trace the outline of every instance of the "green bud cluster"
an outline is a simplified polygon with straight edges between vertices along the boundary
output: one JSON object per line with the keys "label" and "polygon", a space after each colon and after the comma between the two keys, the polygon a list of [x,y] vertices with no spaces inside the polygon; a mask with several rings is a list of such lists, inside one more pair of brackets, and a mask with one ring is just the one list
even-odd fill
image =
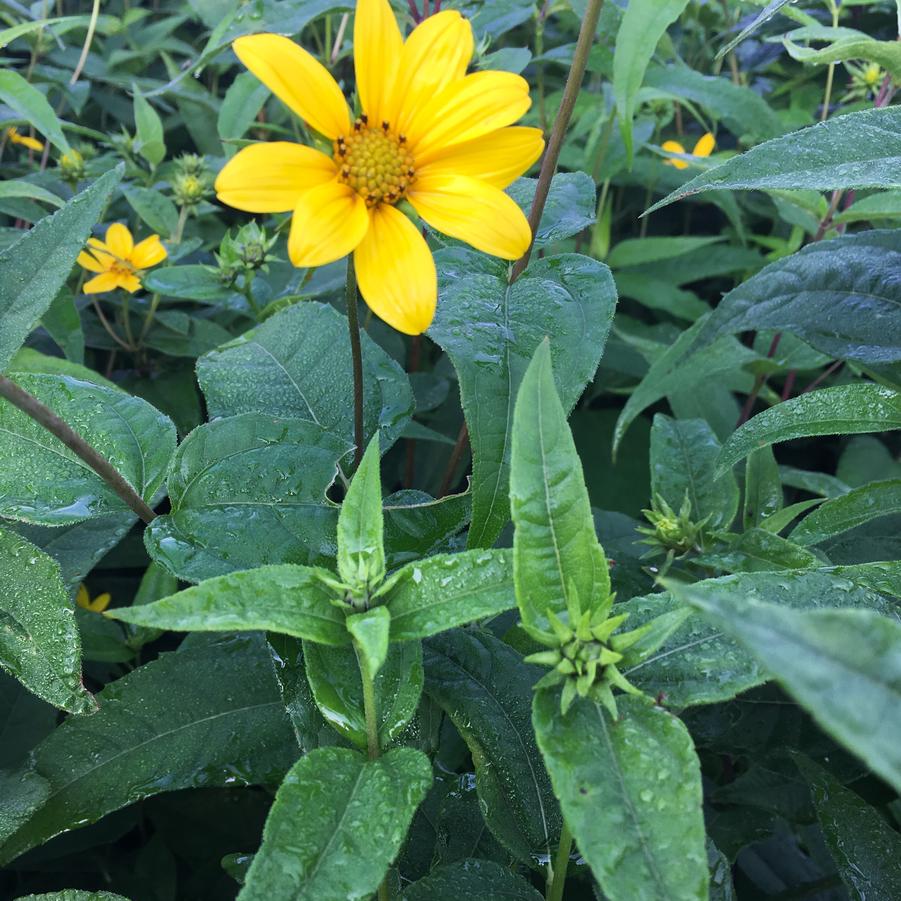
{"label": "green bud cluster", "polygon": [[58,164],[61,176],[64,181],[74,187],[86,176],[85,159],[83,154],[80,150],[73,147],[68,151],[64,153],[60,156]]}
{"label": "green bud cluster", "polygon": [[270,236],[254,220],[240,228],[234,235],[228,230],[220,243],[219,251],[215,255],[220,276],[225,284],[232,284],[240,273],[249,273],[257,270],[268,271],[268,264],[278,259],[268,253],[277,241],[277,235]]}
{"label": "green bud cluster", "polygon": [[636,530],[648,537],[642,540],[654,549],[660,549],[678,556],[693,550],[702,551],[707,532],[706,528],[709,516],[698,522],[694,522],[691,517],[691,503],[687,493],[677,514],[658,493],[652,500],[652,508],[642,511],[651,527],[641,527]]}
{"label": "green bud cluster", "polygon": [[174,199],[179,206],[191,209],[195,207],[203,200],[212,194],[212,177],[202,157],[195,154],[184,154],[175,161],[175,174],[172,180],[172,187]]}

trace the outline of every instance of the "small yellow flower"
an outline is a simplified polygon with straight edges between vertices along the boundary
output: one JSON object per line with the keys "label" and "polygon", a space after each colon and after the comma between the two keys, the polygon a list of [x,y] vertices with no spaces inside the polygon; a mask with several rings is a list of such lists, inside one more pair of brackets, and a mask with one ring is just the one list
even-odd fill
{"label": "small yellow flower", "polygon": [[83,291],[87,294],[108,292],[120,287],[134,294],[141,286],[141,279],[145,270],[162,262],[168,255],[158,235],[154,234],[135,245],[131,232],[127,227],[119,223],[113,223],[107,229],[104,242],[94,237],[88,240],[90,251],[82,251],[76,260],[83,268],[98,275],[85,283]]}
{"label": "small yellow flower", "polygon": [[11,143],[23,146],[35,151],[40,152],[44,150],[44,143],[33,137],[20,134],[16,127],[9,127],[7,130],[7,136]]}
{"label": "small yellow flower", "polygon": [[79,607],[98,613],[105,611],[111,600],[111,595],[108,593],[101,594],[92,600],[88,591],[85,585],[80,584],[76,597],[76,602]]}
{"label": "small yellow flower", "polygon": [[[709,157],[715,148],[715,138],[711,133],[707,132],[697,141],[690,155],[700,158]],[[688,154],[685,148],[679,141],[669,140],[660,145],[662,150],[669,153]],[[679,169],[688,168],[690,162],[677,158],[667,158],[665,163]]]}
{"label": "small yellow flower", "polygon": [[290,39],[270,33],[238,38],[232,45],[241,62],[295,113],[332,144],[332,156],[288,141],[254,144],[239,151],[220,172],[215,187],[221,202],[252,213],[293,212],[287,252],[297,267],[322,266],[352,253],[361,294],[374,312],[399,331],[418,335],[430,326],[437,301],[437,275],[429,248],[419,229],[396,205],[406,200],[431,227],[502,259],[515,260],[527,250],[531,235],[525,215],[503,189],[525,172],[542,153],[544,142],[539,129],[512,126],[530,107],[529,84],[518,75],[494,70],[465,74],[475,46],[471,26],[456,10],[445,10],[422,21],[404,41],[388,0],[358,0],[354,28],[354,59],[361,115],[352,121],[343,92],[324,66]]}

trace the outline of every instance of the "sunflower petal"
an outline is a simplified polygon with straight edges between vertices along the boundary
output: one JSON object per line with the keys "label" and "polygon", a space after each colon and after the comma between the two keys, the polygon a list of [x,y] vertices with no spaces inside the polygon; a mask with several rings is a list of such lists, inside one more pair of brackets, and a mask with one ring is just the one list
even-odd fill
{"label": "sunflower petal", "polygon": [[471,74],[450,83],[435,97],[419,110],[407,131],[407,137],[417,163],[428,161],[432,152],[482,136],[511,124],[521,117],[531,105],[528,83],[518,75],[506,72],[484,71]]}
{"label": "sunflower petal", "polygon": [[429,161],[418,169],[419,178],[460,175],[475,178],[501,189],[505,188],[525,172],[540,157],[545,145],[541,129],[525,127],[509,127],[500,129],[482,137],[436,151],[430,155]]}
{"label": "sunflower petal", "polygon": [[696,143],[692,151],[692,155],[700,157],[709,157],[715,148],[715,138],[710,132],[706,132]]}
{"label": "sunflower petal", "polygon": [[117,277],[117,286],[122,288],[132,294],[136,293],[141,287],[141,282],[138,276],[133,274],[119,274]]}
{"label": "sunflower petal", "polygon": [[394,83],[403,45],[401,33],[388,0],[358,0],[354,25],[354,59],[357,88],[362,108],[374,123],[379,123],[388,117],[387,104]]}
{"label": "sunflower petal", "polygon": [[296,267],[310,267],[324,265],[344,257],[355,249],[363,239],[369,227],[370,217],[363,198],[346,185],[334,180],[302,193],[294,210],[288,241],[288,250],[291,261]]}
{"label": "sunflower petal", "polygon": [[474,40],[470,23],[455,10],[446,10],[427,18],[414,29],[405,42],[400,55],[397,78],[389,112],[390,118],[399,132],[406,133],[418,111],[424,106],[449,83],[463,78],[473,54]]}
{"label": "sunflower petal", "polygon": [[[668,153],[686,154],[686,151],[683,145],[677,141],[669,140],[661,143],[661,149]],[[684,169],[688,167],[688,163],[684,160],[674,157],[664,160],[665,163],[679,169]]]}
{"label": "sunflower petal", "polygon": [[83,250],[78,256],[76,261],[81,267],[90,272],[97,273],[103,273],[110,267],[101,262],[91,254]]}
{"label": "sunflower petal", "polygon": [[229,160],[216,178],[215,187],[219,201],[235,208],[254,213],[288,212],[294,209],[302,192],[335,178],[336,168],[331,158],[312,148],[289,142],[254,143],[242,149]]}
{"label": "sunflower petal", "polygon": [[370,228],[354,255],[356,274],[361,294],[372,311],[392,327],[406,334],[414,335],[423,333],[431,324],[437,301],[437,275],[432,255],[418,228],[395,207],[383,205],[372,211]]}
{"label": "sunflower petal", "polygon": [[115,290],[118,286],[118,278],[113,272],[106,272],[96,276],[85,283],[83,287],[84,294],[89,294],[104,293]]}
{"label": "sunflower petal", "polygon": [[156,265],[166,259],[167,255],[167,250],[163,245],[158,235],[153,235],[136,244],[132,254],[131,261],[136,268],[141,269],[145,269]]}
{"label": "sunflower petal", "polygon": [[106,249],[113,255],[121,260],[127,260],[129,257],[134,247],[133,237],[129,229],[124,225],[120,223],[113,223],[108,228],[105,235],[105,241]]}
{"label": "sunflower petal", "polygon": [[418,178],[412,191],[408,195],[411,203],[422,218],[436,229],[450,236],[464,241],[481,251],[508,260],[519,259],[528,248],[531,238],[531,232],[525,216],[517,204],[499,189],[476,179],[463,176]]}
{"label": "sunflower petal", "polygon": [[318,132],[332,139],[348,132],[350,125],[347,104],[340,88],[326,68],[304,49],[286,37],[280,35],[264,33],[240,37],[233,42],[232,47],[242,63],[286,105]]}

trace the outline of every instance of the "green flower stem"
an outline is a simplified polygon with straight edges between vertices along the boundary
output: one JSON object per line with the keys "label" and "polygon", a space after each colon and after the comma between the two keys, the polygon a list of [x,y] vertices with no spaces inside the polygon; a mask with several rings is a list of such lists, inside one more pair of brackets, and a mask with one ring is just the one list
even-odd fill
{"label": "green flower stem", "polygon": [[154,293],[151,300],[150,306],[138,337],[138,347],[141,347],[146,336],[154,320],[160,301],[160,297],[159,293]]}
{"label": "green flower stem", "polygon": [[573,841],[572,836],[568,828],[564,822],[562,829],[557,852],[554,862],[546,897],[548,901],[562,901],[568,866]]}
{"label": "green flower stem", "polygon": [[526,253],[515,263],[511,276],[511,282],[518,278],[528,264],[534,243],[534,239],[547,199],[552,178],[555,172],[567,129],[582,83],[602,6],[604,0],[589,0],[578,38],[571,67],[567,79],[562,100],[544,156],[529,217],[532,238]]}
{"label": "green flower stem", "polygon": [[180,209],[176,229],[171,238],[173,244],[177,244],[181,243],[188,214],[188,207],[184,204]]}
{"label": "green flower stem", "polygon": [[346,289],[346,303],[352,355],[354,388],[354,439],[355,443],[354,460],[354,470],[358,467],[362,459],[364,448],[363,406],[363,373],[361,340],[357,306],[357,287],[353,261],[353,257],[349,255],[347,266]]}
{"label": "green flower stem", "polygon": [[107,459],[98,452],[65,422],[35,397],[5,376],[0,375],[0,395],[35,421],[61,441],[102,478],[115,492],[146,524],[156,519],[156,514],[135,491],[132,487]]}

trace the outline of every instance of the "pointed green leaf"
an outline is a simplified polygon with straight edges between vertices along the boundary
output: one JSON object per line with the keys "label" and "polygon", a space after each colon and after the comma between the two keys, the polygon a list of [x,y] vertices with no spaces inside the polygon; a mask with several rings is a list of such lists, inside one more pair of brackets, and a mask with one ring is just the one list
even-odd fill
{"label": "pointed green leaf", "polygon": [[579,849],[610,901],[634,901],[639,898],[672,901],[708,901],[708,871],[699,762],[687,729],[677,718],[643,698],[626,696],[616,699],[621,716],[615,722],[599,704],[579,698],[565,716],[560,713],[559,692],[542,689],[536,693],[533,708],[535,734],[568,825]]}
{"label": "pointed green leaf", "polygon": [[876,772],[896,788],[901,787],[901,722],[888,712],[896,710],[901,700],[901,623],[868,610],[832,609],[797,611],[724,592],[700,592],[693,586],[678,586],[674,592],[751,652],[825,731],[863,759]]}
{"label": "pointed green leaf", "polygon": [[340,578],[352,588],[362,590],[379,585],[385,574],[385,561],[379,443],[377,437],[372,439],[353,478],[349,489],[341,507],[338,522],[338,549],[337,564]]}
{"label": "pointed green leaf", "polygon": [[781,510],[784,501],[782,485],[777,462],[770,447],[763,447],[754,451],[748,456],[745,471],[743,523],[745,529],[757,528],[767,519],[771,525],[767,530],[778,534],[782,527],[773,528],[771,519]]}
{"label": "pointed green leaf", "polygon": [[582,468],[554,382],[548,341],[540,344],[523,379],[514,412],[510,500],[514,525],[514,574],[517,598],[524,625],[550,633],[549,613],[567,620],[567,598],[573,588],[582,610],[594,609],[608,601],[610,582],[606,558],[596,536],[591,508]]}
{"label": "pointed green leaf", "polygon": [[357,752],[338,748],[316,749],[299,760],[284,779],[266,822],[262,844],[251,865],[238,901],[271,901],[282,898],[298,901],[366,901],[375,891],[401,847],[415,811],[432,783],[431,764],[423,753],[411,748],[393,749],[377,760],[367,761]]}
{"label": "pointed green leaf", "polygon": [[391,639],[398,641],[422,638],[512,609],[515,605],[512,574],[512,554],[507,548],[482,551],[475,550],[457,554],[437,555],[406,565],[396,585],[386,597],[385,602],[391,612]]}
{"label": "pointed green leaf", "polygon": [[62,154],[68,152],[70,147],[62,129],[60,121],[44,94],[35,87],[19,73],[10,67],[0,72],[0,100],[15,112],[17,116],[27,121],[49,140]]}
{"label": "pointed green leaf", "polygon": [[[19,349],[32,329],[48,309],[69,275],[77,257],[102,213],[122,175],[123,169],[118,167],[104,175],[51,216],[42,219],[0,254],[0,371],[5,370],[14,353]],[[0,72],[0,78],[16,75],[13,71]]]}
{"label": "pointed green leaf", "polygon": [[319,576],[331,576],[327,571],[296,565],[267,565],[214,578],[152,603],[111,609],[105,613],[111,618],[141,626],[180,631],[220,632],[269,630],[335,646],[348,645],[349,641],[343,612],[331,603],[335,595]]}
{"label": "pointed green leaf", "polygon": [[370,679],[374,679],[386,660],[389,649],[389,638],[391,627],[391,615],[387,607],[381,606],[346,617],[346,628],[352,637],[357,654]]}
{"label": "pointed green leaf", "polygon": [[791,533],[790,540],[806,546],[817,544],[878,517],[901,512],[901,478],[871,483],[855,489],[840,497],[826,501],[802,520]]}
{"label": "pointed green leaf", "polygon": [[136,132],[135,150],[154,168],[160,164],[166,155],[166,148],[163,125],[159,115],[153,107],[135,87],[133,103]]}
{"label": "pointed green leaf", "polygon": [[854,434],[886,431],[901,428],[901,394],[889,388],[869,383],[856,383],[817,390],[778,404],[753,417],[734,433],[724,445],[717,464],[717,473],[723,473],[757,448],[801,437]]}
{"label": "pointed green leaf", "polygon": [[32,544],[11,531],[0,529],[0,665],[42,700],[73,713],[93,713],[97,704],[81,682],[81,645],[72,602],[62,581],[58,564]]}
{"label": "pointed green leaf", "polygon": [[477,859],[465,859],[433,868],[428,875],[409,886],[402,895],[402,901],[461,901],[465,899],[477,899],[481,901],[542,901],[543,896],[521,876],[493,861]]}

